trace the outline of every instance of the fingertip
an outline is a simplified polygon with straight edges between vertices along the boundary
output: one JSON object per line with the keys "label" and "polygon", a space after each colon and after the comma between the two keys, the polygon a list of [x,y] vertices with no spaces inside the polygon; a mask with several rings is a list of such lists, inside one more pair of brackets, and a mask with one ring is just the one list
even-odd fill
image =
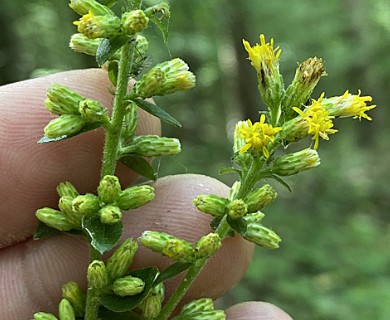
{"label": "fingertip", "polygon": [[249,301],[251,302],[246,302],[235,305],[225,310],[226,315],[228,320],[292,320],[292,318],[285,312],[276,306],[272,304],[266,302],[254,301]]}

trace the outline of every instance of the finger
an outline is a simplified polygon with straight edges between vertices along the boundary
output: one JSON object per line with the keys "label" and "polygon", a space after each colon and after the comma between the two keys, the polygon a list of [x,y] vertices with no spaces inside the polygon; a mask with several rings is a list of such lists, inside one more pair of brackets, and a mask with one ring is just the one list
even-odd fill
{"label": "finger", "polygon": [[[63,236],[39,241],[28,241],[6,249],[0,252],[0,269],[3,275],[0,290],[0,305],[7,301],[7,315],[18,315],[18,318],[28,318],[33,313],[41,310],[54,312],[60,299],[60,287],[66,281],[73,280],[85,285],[85,275],[88,251],[84,242],[77,238],[72,238],[69,242],[69,236]],[[124,216],[125,230],[125,237],[138,237],[145,230],[163,231],[195,243],[201,235],[209,233],[210,229],[209,225],[210,219],[207,215],[197,211],[190,201],[199,194],[211,193],[226,197],[228,190],[227,186],[216,180],[205,176],[195,175],[180,175],[160,179],[155,184],[156,199],[149,204],[139,209],[131,211]],[[236,237],[227,239],[220,251],[213,257],[195,283],[190,289],[187,299],[193,299],[207,296],[215,298],[221,295],[237,283],[244,273],[252,257],[253,247],[250,243],[242,241],[240,237]],[[141,247],[137,253],[132,268],[156,265],[163,269],[172,262],[149,250]],[[172,283],[168,285],[167,296],[172,290]],[[21,304],[20,300],[30,302]],[[31,277],[33,281],[25,281]]]}
{"label": "finger", "polygon": [[[86,97],[101,101],[104,106],[108,107],[112,104],[113,96],[109,91],[110,85],[106,72],[99,69],[90,69],[59,73],[54,75],[16,83],[0,87],[1,114],[0,121],[0,161],[2,173],[2,182],[0,186],[0,193],[2,197],[0,216],[0,248],[25,239],[31,236],[36,224],[35,211],[42,206],[55,207],[58,202],[55,189],[59,182],[66,180],[72,182],[81,193],[95,190],[99,180],[103,140],[102,130],[96,130],[59,142],[40,145],[36,143],[42,136],[45,125],[54,117],[44,108],[44,103],[46,91],[50,84],[57,83],[67,86]],[[160,125],[158,119],[140,110],[139,134],[160,134]],[[118,174],[121,174],[121,182],[126,185],[134,179],[134,175],[119,165]]]}
{"label": "finger", "polygon": [[225,311],[228,320],[293,320],[289,315],[279,308],[269,303],[263,302],[252,302],[247,302],[238,304],[231,307],[226,310]]}

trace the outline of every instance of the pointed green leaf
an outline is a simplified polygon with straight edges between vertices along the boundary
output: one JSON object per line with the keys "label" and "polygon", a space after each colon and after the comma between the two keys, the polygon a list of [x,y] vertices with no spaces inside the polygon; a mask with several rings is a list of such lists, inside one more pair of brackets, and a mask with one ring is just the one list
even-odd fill
{"label": "pointed green leaf", "polygon": [[122,233],[123,226],[122,222],[114,224],[104,224],[100,221],[100,217],[97,215],[90,217],[84,217],[82,222],[82,226],[84,230],[88,234],[91,239],[91,245],[101,254],[113,248],[118,241]]}
{"label": "pointed green leaf", "polygon": [[106,61],[112,57],[115,53],[117,51],[128,41],[130,40],[129,37],[121,35],[116,37],[112,39],[103,39],[100,44],[97,50],[96,55],[96,60],[99,66],[103,65]]}
{"label": "pointed green leaf", "polygon": [[154,16],[150,16],[149,18],[151,19],[154,24],[158,27],[161,32],[163,36],[164,43],[167,44],[168,42],[168,37],[169,33],[168,30],[168,26],[163,23],[160,19]]}
{"label": "pointed green leaf", "polygon": [[274,174],[269,177],[272,178],[279,182],[280,183],[285,187],[291,192],[292,192],[292,189],[287,182],[286,182],[281,178],[278,176]]}
{"label": "pointed green leaf", "polygon": [[231,167],[228,167],[220,169],[219,174],[224,174],[237,173],[239,175],[241,174],[241,170],[236,169],[236,168]]}
{"label": "pointed green leaf", "polygon": [[139,98],[135,98],[137,99],[131,100],[139,107],[151,114],[157,117],[161,120],[169,124],[173,125],[177,127],[181,127],[181,125],[174,117],[167,113],[167,112],[156,105],[147,101],[143,100]]}
{"label": "pointed green leaf", "polygon": [[231,219],[228,215],[227,219],[227,223],[228,222],[231,228],[241,235],[244,236],[247,230],[247,224],[246,220],[242,218],[238,219]]}
{"label": "pointed green leaf", "polygon": [[112,294],[106,294],[101,297],[101,304],[106,308],[112,311],[117,312],[122,312],[127,311],[132,309],[143,300],[152,288],[153,287],[153,283],[158,273],[158,269],[154,267],[149,267],[147,268],[131,271],[129,275],[140,278],[144,281],[145,285],[143,292],[137,295],[132,296],[122,297]]}
{"label": "pointed green leaf", "polygon": [[89,131],[96,129],[102,126],[102,123],[98,122],[96,123],[86,124],[79,132],[72,135],[64,135],[59,137],[53,138],[43,137],[37,142],[40,144],[59,141],[70,138]]}
{"label": "pointed green leaf", "polygon": [[120,161],[126,165],[128,167],[137,173],[151,180],[156,180],[157,178],[157,174],[154,170],[150,163],[148,161],[141,157],[133,155],[127,155],[120,158]]}
{"label": "pointed green leaf", "polygon": [[169,266],[161,273],[159,275],[154,282],[153,286],[155,286],[160,283],[172,278],[184,271],[188,269],[192,264],[190,263],[177,262]]}
{"label": "pointed green leaf", "polygon": [[33,235],[33,239],[36,240],[37,240],[48,237],[61,234],[62,232],[54,228],[48,226],[44,223],[40,221],[39,222],[37,226]]}
{"label": "pointed green leaf", "polygon": [[109,62],[107,70],[108,70],[108,75],[111,82],[115,87],[117,84],[118,69],[119,67],[118,61],[114,60]]}

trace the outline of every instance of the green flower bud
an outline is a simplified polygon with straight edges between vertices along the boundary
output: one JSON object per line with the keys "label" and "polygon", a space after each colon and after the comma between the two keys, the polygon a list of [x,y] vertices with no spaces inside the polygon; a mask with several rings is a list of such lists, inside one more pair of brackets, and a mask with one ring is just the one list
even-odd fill
{"label": "green flower bud", "polygon": [[122,277],[127,273],[128,269],[132,263],[135,254],[138,249],[138,244],[132,239],[127,239],[116,249],[112,255],[107,261],[106,266],[107,266],[107,270],[111,279],[116,279]]}
{"label": "green flower bud", "polygon": [[72,208],[72,201],[73,201],[72,197],[68,196],[64,196],[59,199],[59,201],[58,206],[61,211],[67,220],[71,223],[76,227],[80,227],[81,225],[81,218],[80,216],[75,214]]}
{"label": "green flower bud", "polygon": [[84,195],[80,195],[73,199],[72,204],[72,210],[80,217],[85,216],[89,216],[99,211],[100,205],[98,197],[93,194],[88,193]]}
{"label": "green flower bud", "polygon": [[92,11],[89,11],[88,13],[82,16],[79,20],[74,22],[77,27],[77,31],[84,34],[87,37],[91,39],[102,38],[111,38],[117,36],[120,32],[121,24],[119,18],[113,15],[94,15]]}
{"label": "green flower bud", "polygon": [[194,314],[205,311],[210,311],[214,310],[214,307],[212,299],[208,298],[201,298],[203,299],[194,300],[186,304],[182,309],[180,313],[180,317],[186,316],[190,316],[188,315]]}
{"label": "green flower bud", "polygon": [[59,117],[54,119],[50,121],[44,129],[44,134],[46,137],[51,139],[66,136],[71,136],[76,134],[81,131],[85,124],[85,120],[78,115],[64,114]]}
{"label": "green flower bud", "polygon": [[277,191],[268,184],[265,184],[265,185],[252,191],[248,194],[244,200],[248,207],[248,212],[255,212],[262,209],[263,208],[268,205],[272,204],[275,200],[277,196]]}
{"label": "green flower bud", "polygon": [[115,202],[119,197],[121,190],[121,186],[117,177],[112,175],[107,175],[102,178],[100,182],[97,190],[99,199],[101,202],[106,203],[106,204]]}
{"label": "green flower bud", "polygon": [[131,296],[136,295],[140,293],[144,290],[145,284],[143,280],[139,278],[135,277],[129,275],[125,277],[116,279],[113,284],[112,289],[116,295],[123,296]]}
{"label": "green flower bud", "polygon": [[309,125],[307,121],[300,116],[298,116],[284,123],[282,127],[281,136],[282,140],[283,140],[287,143],[295,142],[300,140],[303,139],[309,135],[308,131],[309,127]]}
{"label": "green flower bud", "polygon": [[294,107],[299,108],[308,101],[315,87],[322,76],[326,75],[325,69],[321,58],[313,57],[315,58],[310,58],[300,64],[296,70],[295,76],[292,82],[286,91],[282,104],[285,114],[285,120],[289,120],[296,115],[295,111],[293,109]]}
{"label": "green flower bud", "polygon": [[71,197],[72,199],[78,196],[79,194],[75,187],[69,182],[67,181],[63,182],[61,182],[57,187],[57,192],[60,197],[67,196]]}
{"label": "green flower bud", "polygon": [[123,210],[135,209],[148,203],[153,200],[155,196],[153,187],[146,185],[142,185],[140,186],[136,186],[127,188],[123,191],[120,194],[118,201],[116,202],[117,206]]}
{"label": "green flower bud", "polygon": [[107,270],[105,265],[103,261],[98,260],[94,260],[89,264],[87,274],[88,284],[90,288],[101,290],[105,288],[106,288],[109,283],[109,278]]}
{"label": "green flower bud", "polygon": [[54,83],[48,88],[47,93],[47,100],[45,101],[45,105],[48,110],[49,111],[54,114],[60,115],[65,114],[72,114],[77,115],[79,114],[78,110],[78,106],[80,102],[85,99],[82,96],[66,87],[59,84]]}
{"label": "green flower bud", "polygon": [[143,319],[150,320],[157,319],[157,317],[160,313],[162,305],[162,303],[160,297],[156,295],[148,295],[137,307],[141,309],[141,313],[143,317]]}
{"label": "green flower bud", "polygon": [[56,318],[53,314],[49,313],[41,312],[39,312],[34,314],[34,320],[57,320],[57,316]]}
{"label": "green flower bud", "polygon": [[248,207],[246,203],[243,200],[239,199],[235,199],[229,203],[227,207],[228,209],[228,215],[233,219],[238,219],[243,217],[248,211]]}
{"label": "green flower bud", "polygon": [[274,249],[279,248],[279,243],[281,239],[273,230],[269,229],[258,223],[249,223],[247,226],[247,230],[245,235],[244,238],[249,241],[256,244],[270,249]]}
{"label": "green flower bud", "polygon": [[172,60],[164,62],[155,66],[136,83],[134,87],[134,93],[141,98],[146,98],[154,96],[161,96],[173,93],[178,91],[190,89],[195,86],[195,78],[194,74],[190,72],[187,64],[182,59],[177,58]]}
{"label": "green flower bud", "polygon": [[81,101],[79,105],[79,112],[82,118],[87,122],[94,123],[99,122],[103,122],[103,123],[108,121],[107,113],[107,109],[102,106],[101,103],[95,100],[90,99],[86,99],[82,101]]}
{"label": "green flower bud", "polygon": [[132,10],[134,11],[125,12],[122,16],[122,28],[123,32],[129,34],[133,34],[141,31],[147,28],[149,20],[149,19],[142,10]]}
{"label": "green flower bud", "polygon": [[288,176],[296,174],[302,171],[310,169],[320,165],[320,159],[317,151],[313,149],[308,148],[298,152],[287,154],[280,157],[275,160],[272,168],[272,172],[278,175],[284,176]]}
{"label": "green flower bud", "polygon": [[60,320],[75,320],[75,315],[74,310],[70,302],[66,299],[62,299],[59,305],[59,316]]}
{"label": "green flower bud", "polygon": [[86,298],[84,293],[81,288],[76,282],[72,281],[68,282],[62,286],[62,297],[70,302],[73,308],[76,317],[83,317],[85,308]]}
{"label": "green flower bud", "polygon": [[193,204],[195,205],[197,209],[203,212],[211,215],[214,217],[220,217],[224,215],[226,211],[227,206],[229,202],[226,198],[223,198],[215,195],[209,194],[211,195],[198,195],[196,199],[193,200]]}
{"label": "green flower bud", "polygon": [[72,35],[70,41],[69,46],[73,51],[86,54],[88,55],[95,56],[98,48],[102,40],[101,38],[91,39],[90,39],[83,34],[81,33],[77,33]]}
{"label": "green flower bud", "polygon": [[136,132],[138,121],[138,108],[136,104],[132,103],[127,106],[127,110],[128,110],[126,114],[123,123],[123,127],[122,134],[124,141],[129,140],[133,138]]}
{"label": "green flower bud", "polygon": [[208,311],[203,311],[188,315],[184,316],[184,317],[179,315],[179,316],[174,318],[173,320],[225,320],[226,316],[223,310],[212,310]]}
{"label": "green flower bud", "polygon": [[194,259],[194,251],[192,245],[188,242],[163,232],[149,231],[144,231],[139,240],[142,244],[142,245],[154,251],[162,254],[169,257],[174,260],[182,262],[192,262]]}
{"label": "green flower bud", "polygon": [[84,15],[89,13],[90,11],[95,15],[114,15],[113,11],[106,6],[101,4],[97,1],[93,0],[70,0],[70,4],[69,5],[74,11],[80,15]]}
{"label": "green flower bud", "polygon": [[53,228],[57,229],[61,231],[66,231],[70,230],[75,227],[74,226],[70,221],[68,221],[62,212],[54,209],[45,207],[36,211],[36,216],[40,221]]}
{"label": "green flower bud", "polygon": [[144,56],[146,53],[149,47],[149,43],[147,39],[143,36],[141,35],[137,35],[136,38],[136,49],[135,54],[139,56]]}
{"label": "green flower bud", "polygon": [[221,239],[217,233],[209,233],[208,235],[202,236],[195,246],[195,254],[197,258],[201,259],[210,257],[218,250],[219,250],[222,245]]}
{"label": "green flower bud", "polygon": [[181,152],[181,147],[179,139],[173,138],[162,137],[155,135],[144,135],[134,137],[131,144],[121,150],[121,154],[135,154],[146,157],[165,156],[175,155]]}
{"label": "green flower bud", "polygon": [[243,217],[247,223],[247,224],[254,223],[259,223],[261,222],[265,215],[265,214],[259,211],[256,212],[247,214],[245,217]]}
{"label": "green flower bud", "polygon": [[116,206],[112,205],[106,205],[99,210],[100,219],[102,223],[107,224],[114,224],[120,222],[122,218],[122,213],[120,209]]}

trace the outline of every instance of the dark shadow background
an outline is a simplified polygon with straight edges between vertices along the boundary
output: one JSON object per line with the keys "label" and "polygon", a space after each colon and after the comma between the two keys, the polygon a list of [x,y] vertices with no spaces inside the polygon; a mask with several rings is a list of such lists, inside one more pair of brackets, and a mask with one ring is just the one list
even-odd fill
{"label": "dark shadow background", "polygon": [[[373,122],[348,119],[335,122],[339,133],[320,143],[321,166],[316,170],[288,179],[295,193],[290,193],[271,181],[280,193],[277,202],[267,210],[267,225],[272,226],[283,238],[281,249],[273,251],[258,248],[252,265],[243,281],[220,302],[225,306],[248,300],[264,300],[279,305],[296,319],[388,319],[390,314],[390,281],[389,172],[390,152],[388,136],[390,132],[388,97],[390,78],[390,2],[386,0],[334,0],[322,1],[300,0],[185,1],[171,0],[170,40],[166,46],[158,33],[152,26],[147,31],[150,42],[150,64],[178,56],[184,59],[197,76],[197,87],[191,91],[157,99],[158,103],[176,116],[183,125],[182,129],[166,127],[164,135],[180,137],[184,146],[182,154],[172,158],[157,160],[160,175],[191,172],[207,174],[230,184],[234,177],[218,175],[219,169],[230,165],[232,134],[235,123],[240,119],[257,118],[262,105],[257,91],[256,76],[248,61],[242,45],[243,37],[255,45],[261,32],[268,38],[273,37],[282,50],[280,62],[286,85],[291,81],[297,64],[312,56],[323,57],[329,75],[322,79],[312,97],[317,98],[323,90],[327,96],[342,95],[347,88],[354,94],[361,88],[363,95],[371,95],[378,107],[370,112]],[[72,21],[78,18],[69,8],[67,0],[1,0],[0,5],[0,85],[56,71],[95,66],[93,58],[74,53],[68,47],[68,39],[75,30]]]}

